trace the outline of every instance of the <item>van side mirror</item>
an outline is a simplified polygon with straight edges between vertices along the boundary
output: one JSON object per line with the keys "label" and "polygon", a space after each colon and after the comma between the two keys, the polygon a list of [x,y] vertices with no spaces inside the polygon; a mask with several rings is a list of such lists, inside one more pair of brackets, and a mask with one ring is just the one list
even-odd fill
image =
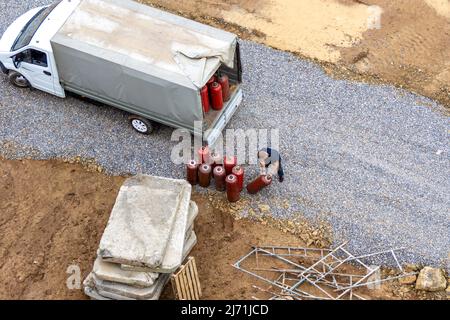
{"label": "van side mirror", "polygon": [[21,63],[23,60],[22,54],[18,53],[20,54],[17,54],[11,57],[11,58],[16,69],[18,69],[19,68]]}

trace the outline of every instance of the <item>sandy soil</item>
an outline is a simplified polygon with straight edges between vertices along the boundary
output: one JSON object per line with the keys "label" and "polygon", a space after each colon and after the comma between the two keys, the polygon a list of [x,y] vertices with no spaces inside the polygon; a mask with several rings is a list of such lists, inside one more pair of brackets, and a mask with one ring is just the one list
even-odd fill
{"label": "sandy soil", "polygon": [[[70,290],[66,288],[67,267],[74,264],[80,267],[83,280],[91,270],[100,238],[105,227],[123,177],[110,177],[98,172],[93,165],[88,171],[80,165],[53,161],[13,161],[0,159],[0,251],[0,299],[86,299],[81,290]],[[216,201],[220,196],[194,194],[193,198],[199,206],[199,215],[194,226],[199,242],[190,255],[196,258],[205,299],[249,299],[253,296],[266,298],[251,285],[266,286],[253,278],[238,271],[231,266],[240,257],[249,251],[252,245],[276,245],[305,246],[307,241],[283,228],[268,225],[267,220],[260,222],[243,219],[237,220]],[[431,295],[419,294],[409,288],[394,283],[379,290],[367,292],[368,297],[381,299],[404,298],[443,298],[445,294]],[[171,289],[168,285],[162,298],[169,299],[174,298]]]}
{"label": "sandy soil", "polygon": [[437,11],[437,13],[445,17],[450,19],[450,2],[447,0],[425,0],[426,3]]}
{"label": "sandy soil", "polygon": [[237,33],[243,38],[260,42],[284,50],[290,51],[321,63],[328,72],[334,76],[372,82],[393,84],[432,98],[450,107],[450,5],[448,0],[317,0],[233,0],[229,1],[207,0],[188,0],[184,1],[164,0],[138,0],[175,13]]}

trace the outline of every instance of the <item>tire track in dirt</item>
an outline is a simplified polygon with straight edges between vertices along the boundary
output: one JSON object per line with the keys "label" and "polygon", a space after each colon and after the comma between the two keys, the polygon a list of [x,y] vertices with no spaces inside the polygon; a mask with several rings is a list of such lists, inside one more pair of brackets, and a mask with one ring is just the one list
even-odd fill
{"label": "tire track in dirt", "polygon": [[[400,0],[396,1],[374,0],[365,0],[370,5],[377,5],[383,8],[384,12],[381,18],[381,28],[369,30],[364,33],[362,41],[353,47],[341,49],[342,59],[339,63],[345,67],[363,77],[369,77],[399,86],[438,100],[446,106],[450,106],[450,77],[438,77],[448,67],[446,62],[450,60],[450,20],[436,13],[434,9],[421,0]],[[362,52],[366,53],[362,60],[356,59]]]}

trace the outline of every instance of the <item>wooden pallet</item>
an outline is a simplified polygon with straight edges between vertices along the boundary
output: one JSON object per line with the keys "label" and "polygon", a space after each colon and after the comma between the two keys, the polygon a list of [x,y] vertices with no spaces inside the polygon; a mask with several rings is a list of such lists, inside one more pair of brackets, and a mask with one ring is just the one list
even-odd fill
{"label": "wooden pallet", "polygon": [[177,300],[198,300],[201,298],[202,294],[201,288],[196,265],[195,258],[193,257],[189,257],[186,263],[179,268],[176,272],[172,274],[171,279],[171,283],[174,292]]}

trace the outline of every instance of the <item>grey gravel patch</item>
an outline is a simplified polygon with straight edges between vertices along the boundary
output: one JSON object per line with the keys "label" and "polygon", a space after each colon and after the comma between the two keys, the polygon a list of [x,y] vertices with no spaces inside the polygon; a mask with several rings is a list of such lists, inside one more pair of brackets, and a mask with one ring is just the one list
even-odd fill
{"label": "grey gravel patch", "polygon": [[[254,199],[254,204],[260,201],[271,205],[273,215],[282,218],[289,217],[300,211],[307,219],[325,218],[333,227],[336,243],[349,239],[349,249],[357,254],[389,247],[406,247],[403,257],[412,263],[443,265],[450,250],[450,205],[449,119],[440,113],[441,107],[431,100],[388,86],[375,86],[331,79],[317,66],[287,53],[274,50],[258,44],[242,41],[242,49],[244,72],[244,102],[229,124],[229,128],[279,128],[281,137],[281,151],[286,173],[285,183],[276,182]],[[9,85],[5,77],[0,77],[0,153],[9,158],[20,158],[28,156],[39,159],[80,157],[93,158],[111,174],[142,173],[178,178],[184,177],[184,167],[175,165],[168,161],[174,142],[170,142],[172,129],[164,126],[151,136],[139,135],[129,126],[126,113],[106,106],[99,106],[70,97],[63,100],[35,90],[19,90]],[[15,17],[38,4],[49,1],[14,1],[0,4],[0,34]],[[288,199],[291,205],[288,210],[274,205],[271,199]],[[246,167],[248,176],[256,175],[256,168]],[[389,263],[386,259],[380,259],[376,264]]]}

